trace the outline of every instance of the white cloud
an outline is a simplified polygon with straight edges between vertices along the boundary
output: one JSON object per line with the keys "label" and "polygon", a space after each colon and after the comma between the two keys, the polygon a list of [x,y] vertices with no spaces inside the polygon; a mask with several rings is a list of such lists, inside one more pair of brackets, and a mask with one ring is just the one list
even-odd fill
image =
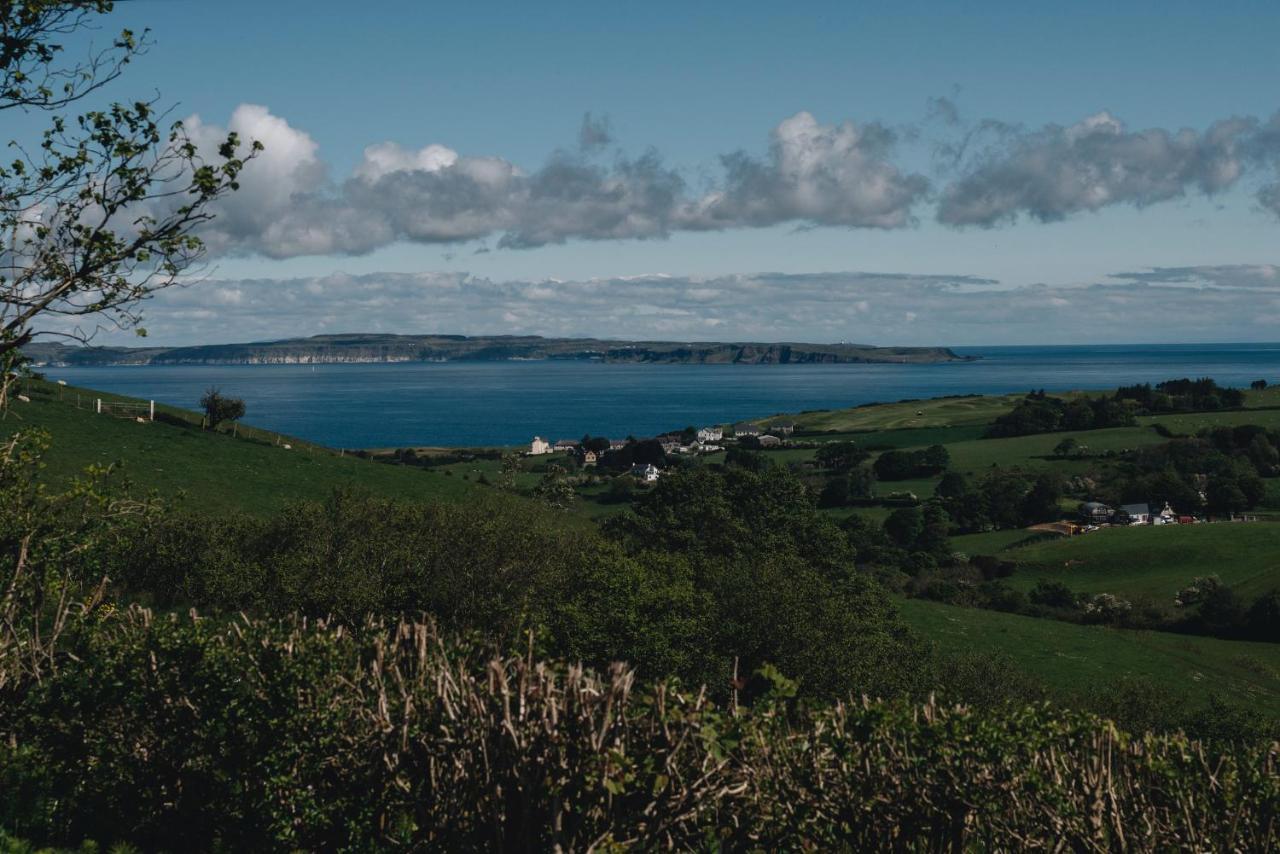
{"label": "white cloud", "polygon": [[[455,273],[340,275],[303,279],[216,281],[164,292],[146,306],[152,341],[164,344],[218,343],[302,336],[324,331],[412,333],[521,334],[688,340],[853,341],[880,344],[1111,343],[1273,339],[1273,318],[1280,313],[1280,284],[1271,265],[1169,268],[1117,275],[1108,283],[1076,287],[1036,285],[1013,287],[965,275],[913,275],[878,273],[760,274],[713,277],[658,276],[560,281],[501,281]],[[210,293],[237,293],[235,299],[211,298]],[[126,335],[101,340],[132,344]]]}
{"label": "white cloud", "polygon": [[[959,177],[943,189],[938,210],[938,220],[952,226],[980,225],[988,227],[1014,221],[1023,214],[1043,222],[1059,220],[1072,214],[1122,203],[1141,207],[1181,197],[1192,191],[1211,196],[1233,186],[1270,146],[1262,143],[1256,118],[1230,118],[1216,122],[1204,131],[1153,129],[1129,131],[1121,120],[1104,111],[1069,126],[1049,125],[1034,131],[1021,131],[992,120],[982,125],[996,136],[993,142],[967,158]],[[954,150],[968,151],[968,142]]]}
{"label": "white cloud", "polygon": [[[989,118],[967,129],[954,111],[941,110],[942,134],[959,135],[959,141],[933,142],[950,180],[934,194],[929,179],[896,163],[899,134],[876,122],[824,124],[809,112],[798,112],[772,128],[766,153],[732,152],[695,187],[654,149],[632,157],[615,149],[607,121],[585,115],[576,146],[553,152],[541,166],[529,172],[501,156],[464,154],[436,141],[414,148],[390,140],[369,145],[349,177],[333,179],[313,137],[262,106],[245,104],[235,109],[225,129],[194,116],[187,124],[193,138],[209,153],[230,129],[266,148],[244,171],[241,190],[217,204],[217,218],[203,233],[214,252],[278,257],[361,254],[398,242],[455,243],[493,239],[499,248],[529,248],[575,240],[663,239],[672,233],[777,226],[897,229],[914,225],[919,208],[936,201],[936,219],[949,226],[997,226],[1026,217],[1046,222],[1115,205],[1146,206],[1195,194],[1214,196],[1253,176],[1259,185],[1272,180],[1280,161],[1280,114],[1266,122],[1250,117],[1222,119],[1204,130],[1130,129],[1105,110],[1074,123],[1024,130]],[[1280,181],[1260,188],[1258,206],[1280,215]],[[917,139],[919,128],[903,135]]]}

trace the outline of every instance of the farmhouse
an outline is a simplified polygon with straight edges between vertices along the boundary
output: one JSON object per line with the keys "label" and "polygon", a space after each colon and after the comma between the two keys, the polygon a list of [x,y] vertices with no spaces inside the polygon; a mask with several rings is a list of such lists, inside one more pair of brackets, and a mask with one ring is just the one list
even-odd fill
{"label": "farmhouse", "polygon": [[631,474],[645,482],[651,483],[655,482],[659,479],[661,472],[657,467],[651,464],[637,464],[631,468]]}
{"label": "farmhouse", "polygon": [[1081,504],[1078,509],[1080,520],[1086,524],[1100,525],[1108,522],[1114,513],[1111,507],[1103,503],[1094,501],[1088,501]]}
{"label": "farmhouse", "polygon": [[1151,523],[1150,505],[1144,503],[1123,505],[1120,509],[1120,515],[1128,519],[1128,525],[1146,525]]}
{"label": "farmhouse", "polygon": [[791,421],[781,421],[770,424],[768,428],[768,432],[777,436],[789,436],[793,434],[795,429],[795,423]]}
{"label": "farmhouse", "polygon": [[568,451],[572,452],[577,450],[579,444],[577,441],[568,439],[561,439],[556,442],[554,446],[554,450],[559,451]]}
{"label": "farmhouse", "polygon": [[765,448],[775,448],[781,446],[782,442],[781,439],[774,435],[763,435],[758,438],[760,447]]}
{"label": "farmhouse", "polygon": [[736,437],[753,436],[759,436],[761,431],[756,425],[748,422],[740,422],[733,425],[733,432]]}
{"label": "farmhouse", "polygon": [[530,443],[529,455],[542,455],[551,453],[552,449],[550,443],[540,437],[535,436]]}
{"label": "farmhouse", "polygon": [[701,443],[717,442],[722,440],[723,436],[723,431],[721,427],[706,427],[698,429],[697,434],[697,440]]}
{"label": "farmhouse", "polygon": [[598,461],[598,455],[595,451],[585,448],[580,448],[578,454],[579,460],[582,466],[587,467],[596,465]]}

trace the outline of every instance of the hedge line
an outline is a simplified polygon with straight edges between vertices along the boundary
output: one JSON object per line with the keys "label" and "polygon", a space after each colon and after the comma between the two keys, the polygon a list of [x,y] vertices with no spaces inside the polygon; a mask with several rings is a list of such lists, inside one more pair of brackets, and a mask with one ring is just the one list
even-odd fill
{"label": "hedge line", "polygon": [[603,674],[447,639],[428,622],[369,623],[357,631],[324,622],[160,618],[138,608],[107,615],[65,639],[60,667],[37,683],[0,699],[0,828],[40,844],[125,841],[149,850],[443,848],[449,850],[580,850],[615,846],[750,849],[831,848],[921,850],[1263,850],[1277,845],[1280,792],[1280,745],[1205,745],[1178,735],[1130,736],[1098,718],[1038,706],[979,712],[934,702],[919,706],[868,701],[809,707],[795,700],[793,685],[766,669],[773,688],[750,708],[719,704],[674,682],[643,683],[622,664]]}

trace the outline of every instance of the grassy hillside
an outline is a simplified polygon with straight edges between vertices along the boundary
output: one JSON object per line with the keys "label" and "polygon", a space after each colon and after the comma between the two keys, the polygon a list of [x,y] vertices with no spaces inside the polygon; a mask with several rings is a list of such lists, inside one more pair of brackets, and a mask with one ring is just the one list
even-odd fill
{"label": "grassy hillside", "polygon": [[186,493],[181,506],[216,512],[238,510],[261,514],[272,512],[289,500],[322,497],[339,485],[364,489],[380,495],[415,500],[461,500],[479,488],[459,477],[424,470],[377,464],[347,455],[342,456],[284,437],[278,447],[272,435],[246,428],[239,437],[198,429],[198,415],[170,407],[156,407],[174,420],[139,423],[134,420],[95,414],[89,402],[99,393],[69,388],[59,393],[56,387],[36,386],[30,403],[15,402],[0,426],[0,435],[31,426],[44,429],[52,434],[52,446],[45,458],[45,474],[52,482],[67,481],[89,465],[119,463],[128,479],[143,490],[156,490],[168,499]]}
{"label": "grassy hillside", "polygon": [[1038,543],[1002,552],[1001,557],[1019,562],[1020,570],[1008,580],[1013,586],[1028,589],[1043,577],[1061,581],[1075,590],[1147,597],[1167,603],[1196,577],[1215,574],[1248,599],[1280,585],[1280,524],[1264,522],[1110,528],[1070,539]]}
{"label": "grassy hillside", "polygon": [[899,601],[902,615],[913,628],[947,649],[1004,653],[1022,669],[1064,692],[1087,692],[1120,677],[1139,677],[1163,685],[1196,703],[1204,703],[1213,694],[1269,714],[1280,714],[1280,645],[1221,640],[1164,633],[1092,627],[912,599]]}
{"label": "grassy hillside", "polygon": [[[860,431],[974,425],[986,424],[1015,405],[1021,395],[942,398],[854,407],[846,409],[806,412],[792,417],[799,429],[809,431]],[[766,424],[775,419],[761,419],[758,423]]]}

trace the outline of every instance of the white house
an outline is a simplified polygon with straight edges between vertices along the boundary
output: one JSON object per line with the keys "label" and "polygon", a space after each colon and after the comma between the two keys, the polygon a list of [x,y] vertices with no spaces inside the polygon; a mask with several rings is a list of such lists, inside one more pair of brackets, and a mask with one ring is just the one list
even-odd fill
{"label": "white house", "polygon": [[631,474],[645,482],[650,483],[655,482],[659,479],[661,472],[657,467],[651,464],[639,464],[632,467]]}
{"label": "white house", "polygon": [[1121,511],[1128,517],[1130,525],[1146,525],[1151,523],[1150,505],[1146,504],[1129,504],[1121,506]]}
{"label": "white house", "polygon": [[781,421],[770,424],[768,428],[768,432],[778,436],[789,436],[793,434],[795,429],[795,424],[791,421]]}
{"label": "white house", "polygon": [[734,434],[737,437],[752,436],[759,436],[761,431],[756,425],[748,422],[739,422],[733,426]]}
{"label": "white house", "polygon": [[717,442],[722,440],[723,436],[723,430],[719,427],[704,427],[697,430],[697,439],[699,443]]}
{"label": "white house", "polygon": [[551,453],[552,449],[550,443],[540,437],[535,436],[530,444],[529,455],[541,455]]}

